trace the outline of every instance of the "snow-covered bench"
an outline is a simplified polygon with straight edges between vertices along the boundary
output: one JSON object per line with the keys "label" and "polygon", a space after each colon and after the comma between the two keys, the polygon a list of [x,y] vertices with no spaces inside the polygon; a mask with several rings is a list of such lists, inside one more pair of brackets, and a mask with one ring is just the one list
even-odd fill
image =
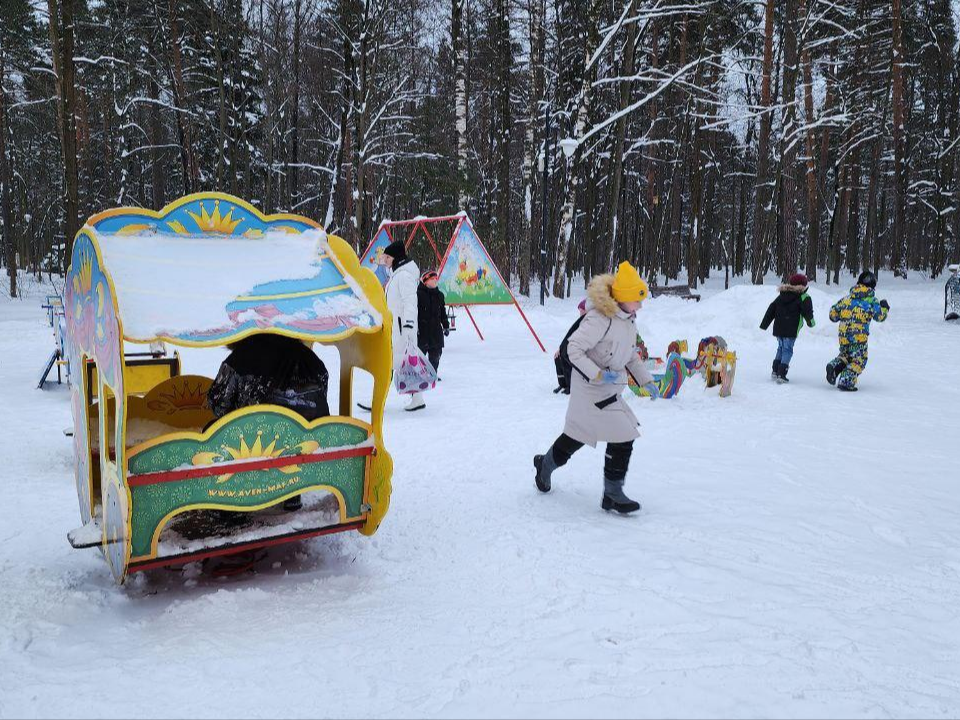
{"label": "snow-covered bench", "polygon": [[699,294],[693,292],[692,289],[685,285],[665,286],[660,286],[652,285],[650,288],[651,296],[655,298],[661,296],[671,296],[689,300],[694,300],[699,302],[701,298]]}

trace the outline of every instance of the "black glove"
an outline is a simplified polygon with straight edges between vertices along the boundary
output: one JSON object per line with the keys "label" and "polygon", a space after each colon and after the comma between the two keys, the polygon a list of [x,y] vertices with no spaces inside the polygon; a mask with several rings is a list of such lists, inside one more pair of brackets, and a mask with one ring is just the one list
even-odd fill
{"label": "black glove", "polygon": [[444,327],[443,332],[444,337],[448,337],[450,332],[449,328],[445,328]]}
{"label": "black glove", "polygon": [[884,299],[879,302],[880,307],[884,309],[889,310],[890,306],[887,300]]}

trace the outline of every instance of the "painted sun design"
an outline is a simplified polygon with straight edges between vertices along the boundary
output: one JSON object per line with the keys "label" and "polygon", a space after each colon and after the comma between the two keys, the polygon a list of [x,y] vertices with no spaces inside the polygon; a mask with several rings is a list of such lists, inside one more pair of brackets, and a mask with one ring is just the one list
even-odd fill
{"label": "painted sun design", "polygon": [[149,230],[152,226],[146,223],[130,223],[118,230],[116,234],[122,236],[135,235],[144,231]]}
{"label": "painted sun design", "polygon": [[[315,452],[319,447],[319,443],[308,441],[298,444],[292,448],[288,447],[276,448],[279,438],[278,434],[269,444],[264,445],[262,439],[262,431],[258,431],[252,445],[248,444],[245,438],[241,433],[237,447],[223,445],[221,453],[211,452],[200,452],[194,455],[191,462],[195,466],[210,465],[228,461],[271,459],[280,457],[289,450],[294,450],[296,454],[305,454]],[[277,468],[282,474],[291,474],[299,472],[301,468],[297,465],[293,464]],[[235,473],[225,473],[217,477],[217,484],[226,482],[232,478]]]}
{"label": "painted sun design", "polygon": [[191,386],[189,380],[172,386],[169,392],[161,392],[159,398],[149,402],[148,406],[152,409],[169,415],[179,411],[192,410],[202,410],[205,406],[206,395],[200,381]]}
{"label": "painted sun design", "polygon": [[74,275],[73,282],[74,290],[77,295],[83,296],[89,293],[92,287],[92,272],[93,258],[89,251],[81,250],[80,255],[80,259],[78,272]]}
{"label": "painted sun design", "polygon": [[236,228],[243,220],[242,218],[235,220],[231,217],[235,208],[231,205],[226,215],[221,215],[219,205],[219,200],[214,201],[214,210],[212,214],[208,213],[203,203],[200,203],[200,215],[188,210],[187,212],[195,221],[201,231],[211,233],[232,234]]}

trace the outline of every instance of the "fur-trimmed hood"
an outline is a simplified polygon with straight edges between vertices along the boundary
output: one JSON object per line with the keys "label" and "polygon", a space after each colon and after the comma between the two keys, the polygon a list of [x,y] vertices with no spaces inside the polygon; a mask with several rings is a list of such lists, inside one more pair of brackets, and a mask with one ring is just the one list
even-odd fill
{"label": "fur-trimmed hood", "polygon": [[800,295],[807,291],[808,287],[804,286],[787,284],[783,284],[779,286],[779,292],[791,292]]}
{"label": "fur-trimmed hood", "polygon": [[620,310],[619,304],[615,300],[612,295],[612,288],[615,278],[613,274],[601,274],[593,278],[588,285],[587,295],[591,305],[606,317],[611,318],[615,316]]}

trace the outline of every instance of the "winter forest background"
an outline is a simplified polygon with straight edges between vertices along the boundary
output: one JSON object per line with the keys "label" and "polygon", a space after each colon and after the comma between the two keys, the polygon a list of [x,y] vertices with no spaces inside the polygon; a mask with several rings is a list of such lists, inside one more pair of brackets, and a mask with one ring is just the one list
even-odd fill
{"label": "winter forest background", "polygon": [[292,211],[315,218],[362,251],[381,220],[468,211],[508,280],[526,294],[540,272],[541,251],[553,294],[625,257],[662,282],[696,285],[712,273],[761,279],[770,270],[781,275],[800,269],[821,282],[838,282],[840,273],[868,268],[937,275],[958,256],[957,170],[960,110],[957,9],[947,0],[131,0],[0,0],[0,173],[3,261],[15,293],[16,268],[35,274],[60,271],[70,240],[87,215],[118,204],[159,208],[184,193],[218,189],[244,197],[268,212]]}

